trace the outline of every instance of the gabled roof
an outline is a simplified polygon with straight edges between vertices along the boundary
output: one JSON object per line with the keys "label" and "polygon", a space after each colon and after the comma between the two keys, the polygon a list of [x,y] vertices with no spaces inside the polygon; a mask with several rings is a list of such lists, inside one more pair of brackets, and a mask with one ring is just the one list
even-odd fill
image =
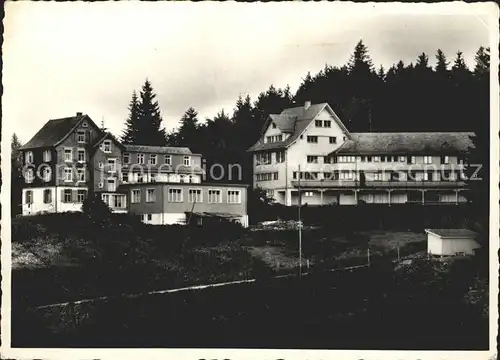
{"label": "gabled roof", "polygon": [[93,145],[94,148],[99,146],[104,140],[109,139],[113,141],[119,146],[120,146],[123,150],[124,146],[114,135],[109,132],[105,132]]}
{"label": "gabled roof", "polygon": [[174,154],[193,155],[190,149],[186,147],[170,147],[158,146],[136,145],[124,145],[125,151],[132,152],[156,153],[167,154]]}
{"label": "gabled roof", "polygon": [[27,143],[20,148],[23,150],[44,147],[50,147],[58,145],[61,142],[71,133],[74,128],[76,128],[83,119],[93,123],[93,121],[86,115],[78,115],[76,116],[49,120]]}
{"label": "gabled roof", "polygon": [[473,133],[461,132],[421,132],[403,133],[351,133],[352,138],[348,140],[332,154],[376,155],[375,154],[413,155],[452,154],[466,153],[472,145],[470,137]]}
{"label": "gabled roof", "polygon": [[257,151],[275,149],[283,149],[291,145],[304,131],[307,127],[318,115],[323,109],[327,108],[329,112],[331,112],[333,117],[336,122],[347,135],[350,136],[347,129],[327,103],[321,103],[319,104],[312,104],[306,108],[302,106],[285,109],[279,115],[273,114],[269,115],[267,120],[263,127],[262,132],[266,130],[270,122],[274,121],[279,129],[283,132],[292,133],[287,139],[281,142],[268,143],[264,143],[262,138],[260,140],[246,151]]}
{"label": "gabled roof", "polygon": [[426,233],[431,233],[440,237],[445,238],[473,238],[477,237],[478,234],[468,229],[425,229]]}

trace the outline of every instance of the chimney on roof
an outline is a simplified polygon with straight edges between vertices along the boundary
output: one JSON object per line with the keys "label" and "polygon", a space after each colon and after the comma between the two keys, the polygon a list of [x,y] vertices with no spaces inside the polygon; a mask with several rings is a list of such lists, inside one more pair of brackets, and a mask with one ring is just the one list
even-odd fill
{"label": "chimney on roof", "polygon": [[311,101],[306,101],[304,105],[304,110],[307,110],[311,105]]}
{"label": "chimney on roof", "polygon": [[82,112],[77,112],[76,114],[77,118],[78,116],[82,116],[83,115]]}

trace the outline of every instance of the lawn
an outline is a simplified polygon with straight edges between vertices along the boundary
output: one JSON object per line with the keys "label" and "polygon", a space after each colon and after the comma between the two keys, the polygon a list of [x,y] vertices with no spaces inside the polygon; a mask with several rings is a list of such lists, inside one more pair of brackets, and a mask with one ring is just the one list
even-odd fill
{"label": "lawn", "polygon": [[250,284],[230,285],[224,287],[109,301],[35,311],[23,319],[18,319],[14,324],[30,324],[26,328],[14,327],[12,340],[14,346],[41,347],[103,347],[240,348],[343,349],[483,349],[487,347],[488,319],[478,315],[477,309],[467,306],[462,300],[462,295],[467,291],[468,279],[462,276],[470,271],[451,270],[437,278],[431,267],[417,274],[397,276],[383,268],[372,267],[357,270],[309,275],[302,278],[271,279]]}

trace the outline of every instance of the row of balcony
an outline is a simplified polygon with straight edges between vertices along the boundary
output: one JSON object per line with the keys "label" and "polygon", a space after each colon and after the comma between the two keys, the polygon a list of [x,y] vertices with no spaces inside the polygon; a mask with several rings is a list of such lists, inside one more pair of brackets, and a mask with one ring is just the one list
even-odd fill
{"label": "row of balcony", "polygon": [[299,180],[294,180],[291,182],[293,187],[308,188],[386,188],[457,188],[465,186],[465,182],[460,180],[440,181],[366,181],[362,185],[360,181],[348,180]]}

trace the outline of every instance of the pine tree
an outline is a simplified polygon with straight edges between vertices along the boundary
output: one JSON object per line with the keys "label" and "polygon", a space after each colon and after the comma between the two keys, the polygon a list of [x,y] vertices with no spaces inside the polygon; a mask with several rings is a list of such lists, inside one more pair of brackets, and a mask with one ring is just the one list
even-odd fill
{"label": "pine tree", "polygon": [[125,144],[132,144],[137,143],[137,138],[139,130],[139,104],[137,95],[136,91],[133,91],[131,101],[128,108],[129,112],[129,115],[126,121],[126,127],[120,140]]}
{"label": "pine tree", "polygon": [[180,125],[177,131],[176,136],[176,140],[177,146],[189,147],[193,151],[197,152],[201,149],[198,148],[201,141],[198,137],[198,131],[199,127],[198,118],[198,112],[191,106],[183,115],[180,121]]}
{"label": "pine tree", "polygon": [[126,123],[126,128],[122,137],[122,141],[126,144],[148,145],[157,146],[164,146],[166,143],[166,134],[165,129],[161,128],[162,119],[158,103],[155,99],[156,97],[150,81],[146,79],[144,84],[140,93],[139,101],[134,93],[129,108],[129,117]]}
{"label": "pine tree", "polygon": [[467,66],[463,57],[463,53],[461,51],[457,51],[457,56],[454,61],[452,68],[455,72],[460,72],[469,71],[468,67]]}
{"label": "pine tree", "polygon": [[371,59],[368,53],[368,48],[364,44],[362,40],[360,40],[355,47],[354,52],[351,57],[347,66],[351,74],[357,72],[368,73],[372,72],[373,64]]}
{"label": "pine tree", "polygon": [[423,53],[418,56],[417,61],[415,67],[415,69],[417,69],[421,70],[426,69],[424,70],[430,69],[429,64],[428,66],[429,59],[428,55],[423,52]]}
{"label": "pine tree", "polygon": [[23,166],[22,155],[21,151],[19,150],[22,145],[19,140],[19,139],[14,132],[11,139],[11,212],[13,216],[20,213],[22,200],[22,189],[24,181],[22,170]]}
{"label": "pine tree", "polygon": [[447,74],[448,70],[448,66],[449,64],[447,60],[445,55],[441,49],[438,49],[435,58],[436,56],[437,63],[435,67],[435,69],[436,73],[441,74]]}
{"label": "pine tree", "polygon": [[475,58],[475,64],[474,73],[476,77],[481,77],[485,75],[489,76],[490,60],[490,47],[486,48],[482,46],[481,46],[476,53]]}

